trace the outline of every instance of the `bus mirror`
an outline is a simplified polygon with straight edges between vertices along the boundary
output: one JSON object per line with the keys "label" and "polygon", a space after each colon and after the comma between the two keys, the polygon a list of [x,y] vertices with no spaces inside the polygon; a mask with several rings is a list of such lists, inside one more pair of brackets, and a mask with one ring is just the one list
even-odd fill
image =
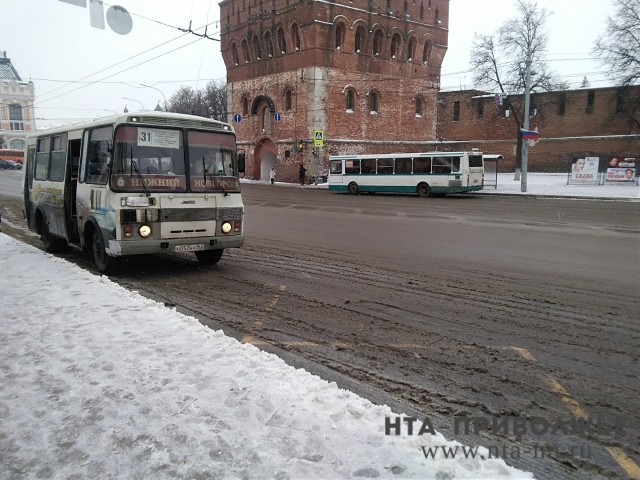
{"label": "bus mirror", "polygon": [[246,158],[245,153],[242,151],[238,153],[238,170],[241,174],[245,172],[245,162]]}

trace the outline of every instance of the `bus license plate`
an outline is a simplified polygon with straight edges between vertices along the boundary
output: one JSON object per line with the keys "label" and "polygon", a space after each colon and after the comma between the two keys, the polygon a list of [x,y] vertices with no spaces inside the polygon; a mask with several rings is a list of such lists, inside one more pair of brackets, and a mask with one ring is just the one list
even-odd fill
{"label": "bus license plate", "polygon": [[177,245],[175,248],[175,252],[184,252],[203,251],[204,249],[204,244],[193,244],[189,245]]}

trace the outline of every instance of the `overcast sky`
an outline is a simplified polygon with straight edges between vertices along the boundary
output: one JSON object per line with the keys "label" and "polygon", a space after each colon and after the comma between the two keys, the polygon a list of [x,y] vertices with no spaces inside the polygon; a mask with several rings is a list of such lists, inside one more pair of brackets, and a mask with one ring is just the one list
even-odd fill
{"label": "overcast sky", "polygon": [[[36,115],[39,127],[82,120],[124,111],[125,104],[129,110],[152,109],[182,86],[202,88],[212,79],[226,79],[226,71],[220,52],[220,43],[181,31],[191,26],[199,35],[204,33],[203,26],[209,24],[208,35],[219,39],[219,0],[115,0],[104,3],[103,12],[93,9],[94,18],[104,18],[104,29],[92,27],[90,2],[86,7],[77,6],[84,0],[2,0],[3,18],[11,19],[3,24],[0,50],[5,50],[24,81],[32,79],[36,88]],[[586,74],[592,87],[603,87],[613,83],[602,73],[606,70],[592,56],[591,50],[596,37],[604,32],[607,17],[614,13],[612,0],[538,0],[539,5],[553,12],[547,23],[550,40],[548,56],[551,68],[576,89]],[[493,34],[506,19],[515,17],[514,0],[492,0],[486,3],[475,0],[450,0],[450,22],[449,47],[443,67],[442,89],[472,88],[472,75],[469,69],[470,50],[475,33]],[[121,5],[130,13],[131,29],[127,34],[120,34],[115,30],[127,30],[127,25],[110,26],[106,18],[111,5]],[[140,84],[155,86],[159,91]]]}

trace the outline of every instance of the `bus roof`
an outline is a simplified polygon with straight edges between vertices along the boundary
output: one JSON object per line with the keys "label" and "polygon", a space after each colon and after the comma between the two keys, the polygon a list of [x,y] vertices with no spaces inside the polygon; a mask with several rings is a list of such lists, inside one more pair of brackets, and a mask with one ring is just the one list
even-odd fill
{"label": "bus roof", "polygon": [[48,135],[77,130],[82,130],[103,125],[126,123],[139,123],[147,125],[164,126],[199,128],[211,130],[211,129],[235,133],[233,126],[228,123],[203,117],[193,115],[169,112],[153,111],[141,111],[113,115],[97,118],[93,120],[85,121],[51,128],[42,130],[38,130],[27,135],[27,139],[44,135]]}
{"label": "bus roof", "polygon": [[330,160],[372,159],[383,158],[413,157],[432,157],[436,156],[443,157],[459,156],[467,154],[470,155],[483,155],[478,151],[475,150],[471,151],[465,151],[449,152],[437,151],[427,152],[405,153],[401,152],[397,153],[383,154],[348,155],[338,155],[329,157]]}

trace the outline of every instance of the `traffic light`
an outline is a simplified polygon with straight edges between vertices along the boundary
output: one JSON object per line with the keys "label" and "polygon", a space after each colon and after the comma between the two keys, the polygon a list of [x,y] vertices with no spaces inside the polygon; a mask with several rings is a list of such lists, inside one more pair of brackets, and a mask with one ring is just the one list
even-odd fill
{"label": "traffic light", "polygon": [[303,140],[299,140],[298,143],[298,150],[300,153],[304,152],[305,145]]}

